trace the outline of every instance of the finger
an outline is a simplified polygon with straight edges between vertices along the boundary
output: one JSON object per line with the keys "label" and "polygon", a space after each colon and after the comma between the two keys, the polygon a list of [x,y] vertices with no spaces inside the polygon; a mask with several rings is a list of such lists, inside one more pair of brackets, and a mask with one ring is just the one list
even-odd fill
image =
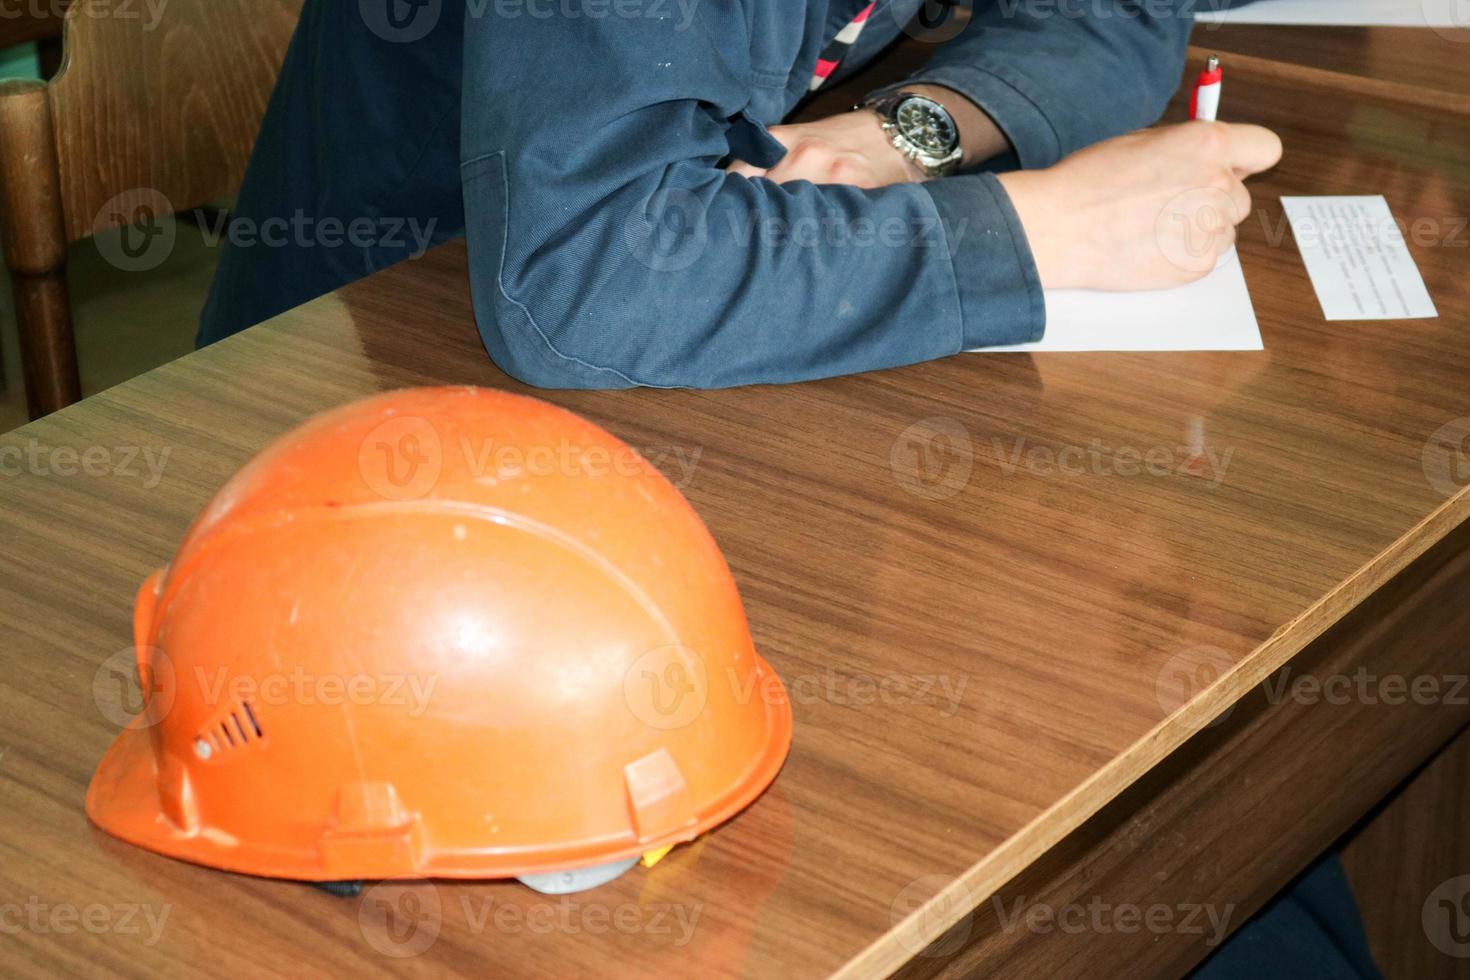
{"label": "finger", "polygon": [[[1193,226],[1186,241],[1186,246],[1196,258],[1206,260],[1205,271],[1212,267],[1215,259],[1229,249],[1235,241],[1236,227],[1231,216],[1223,212],[1222,208],[1211,206],[1200,210],[1193,216]],[[1204,243],[1202,248],[1199,243]]]}
{"label": "finger", "polygon": [[765,176],[778,183],[785,183],[798,180],[805,180],[814,183],[827,183],[827,176],[830,171],[830,164],[825,160],[819,160],[812,157],[794,158],[791,153],[778,164],[768,171]]}
{"label": "finger", "polygon": [[807,176],[799,172],[799,168],[793,165],[788,160],[784,160],[766,171],[764,176],[777,183],[784,183],[790,180],[801,179]]}
{"label": "finger", "polygon": [[791,125],[780,125],[772,126],[767,129],[768,134],[789,151],[801,138],[802,134],[800,123]]}
{"label": "finger", "polygon": [[1213,239],[1216,257],[1224,254],[1235,246],[1237,239],[1237,226],[1230,225],[1225,228],[1215,232]]}
{"label": "finger", "polygon": [[835,155],[833,147],[825,140],[810,137],[806,137],[789,144],[787,153],[777,164],[768,171],[767,176],[775,180],[785,180],[802,178],[813,179],[824,173]]}
{"label": "finger", "polygon": [[828,179],[825,183],[852,187],[863,190],[874,190],[884,186],[884,183],[869,171],[849,169],[843,169]]}
{"label": "finger", "polygon": [[1227,191],[1232,211],[1231,217],[1233,224],[1239,224],[1247,219],[1251,213],[1252,199],[1249,191],[1241,181],[1237,180],[1231,184]]}
{"label": "finger", "polygon": [[752,178],[766,175],[767,171],[763,168],[760,168],[740,160],[735,160],[725,168],[727,173],[734,174],[738,174],[748,178]]}
{"label": "finger", "polygon": [[1270,130],[1257,125],[1224,123],[1217,125],[1223,128],[1226,142],[1226,162],[1237,176],[1242,177],[1267,170],[1276,165],[1282,155],[1282,144],[1279,136]]}
{"label": "finger", "polygon": [[842,184],[864,189],[874,189],[882,185],[868,160],[860,154],[852,153],[844,153],[833,159],[828,172],[828,183]]}
{"label": "finger", "polygon": [[788,152],[777,164],[766,171],[765,176],[774,181],[780,183],[803,176],[802,160],[797,158],[792,152]]}

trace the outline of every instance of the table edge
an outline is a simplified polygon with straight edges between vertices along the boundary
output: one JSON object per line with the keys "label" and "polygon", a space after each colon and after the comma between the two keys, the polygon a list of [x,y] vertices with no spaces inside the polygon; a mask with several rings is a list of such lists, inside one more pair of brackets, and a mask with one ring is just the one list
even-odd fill
{"label": "table edge", "polygon": [[1383,586],[1463,524],[1470,523],[1470,490],[1469,486],[1448,499],[1274,633],[1192,699],[1172,713],[960,875],[953,882],[869,944],[831,975],[837,978],[888,976],[942,935],[1148,772],[1165,760],[1227,708],[1236,703]]}

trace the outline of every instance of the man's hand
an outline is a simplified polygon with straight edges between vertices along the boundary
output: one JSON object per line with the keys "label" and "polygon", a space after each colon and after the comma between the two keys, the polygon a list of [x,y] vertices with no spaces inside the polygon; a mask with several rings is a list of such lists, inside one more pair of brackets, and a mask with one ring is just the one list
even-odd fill
{"label": "man's hand", "polygon": [[1043,170],[1011,172],[999,175],[1027,234],[1043,288],[1150,289],[1179,285],[1201,278],[1213,269],[1217,258],[1235,243],[1235,226],[1248,217],[1252,201],[1242,179],[1275,166],[1282,153],[1281,141],[1273,132],[1255,125],[1193,122],[1130,133],[1086,148]]}
{"label": "man's hand", "polygon": [[844,184],[870,189],[897,183],[922,181],[925,175],[889,142],[875,111],[857,110],[808,123],[773,126],[769,131],[789,151],[776,166],[765,171],[742,161],[733,162],[726,170],[749,177],[763,176],[779,183],[803,179],[818,184]]}

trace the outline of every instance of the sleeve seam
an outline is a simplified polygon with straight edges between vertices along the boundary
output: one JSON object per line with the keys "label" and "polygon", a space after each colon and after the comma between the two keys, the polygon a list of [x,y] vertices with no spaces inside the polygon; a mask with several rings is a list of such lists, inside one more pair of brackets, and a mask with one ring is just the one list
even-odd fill
{"label": "sleeve seam", "polygon": [[1032,320],[1040,325],[1040,329],[1031,337],[1029,342],[1041,340],[1045,333],[1045,308],[1043,291],[1040,286],[1039,279],[1034,273],[1034,261],[1028,262],[1026,256],[1022,255],[1017,238],[1017,234],[1024,234],[1024,230],[1008,211],[1011,207],[1009,200],[1002,201],[997,190],[998,179],[991,175],[983,175],[981,182],[991,196],[996,207],[1006,221],[1012,247],[1018,266],[1027,280],[1031,316]]}
{"label": "sleeve seam", "polygon": [[520,311],[545,348],[558,358],[593,371],[606,373],[631,386],[657,388],[676,387],[638,381],[612,367],[595,364],[589,361],[566,354],[559,350],[540,326],[527,306],[509,293],[504,284],[504,267],[509,235],[510,188],[505,150],[499,150],[483,154],[462,162],[461,173],[468,168],[499,156],[500,175],[505,191],[506,212],[502,222],[502,243],[499,265],[496,271],[496,287],[501,296]]}
{"label": "sleeve seam", "polygon": [[951,245],[949,230],[946,226],[937,204],[927,189],[920,185],[924,192],[922,196],[925,200],[939,230],[950,274],[950,284],[952,289],[954,306],[958,314],[956,318],[956,330],[957,336],[953,354],[965,351],[965,309],[959,286],[959,272],[955,266],[957,254]]}

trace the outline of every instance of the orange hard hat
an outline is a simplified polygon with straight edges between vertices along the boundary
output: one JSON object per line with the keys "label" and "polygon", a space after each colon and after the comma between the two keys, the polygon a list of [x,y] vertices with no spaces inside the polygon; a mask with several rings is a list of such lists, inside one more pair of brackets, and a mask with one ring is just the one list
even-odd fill
{"label": "orange hard hat", "polygon": [[601,428],[542,401],[481,388],[435,388],[387,393],[323,414],[274,442],[225,485],[192,526],[172,563],[143,583],[133,626],[144,708],[106,752],[87,794],[87,814],[106,832],[155,852],[234,872],[315,881],[424,877],[516,877],[549,892],[588,887],[701,834],[748,806],[776,776],[789,749],[792,717],[781,681],[754,649],[736,586],[713,539],[681,493],[642,457]]}

